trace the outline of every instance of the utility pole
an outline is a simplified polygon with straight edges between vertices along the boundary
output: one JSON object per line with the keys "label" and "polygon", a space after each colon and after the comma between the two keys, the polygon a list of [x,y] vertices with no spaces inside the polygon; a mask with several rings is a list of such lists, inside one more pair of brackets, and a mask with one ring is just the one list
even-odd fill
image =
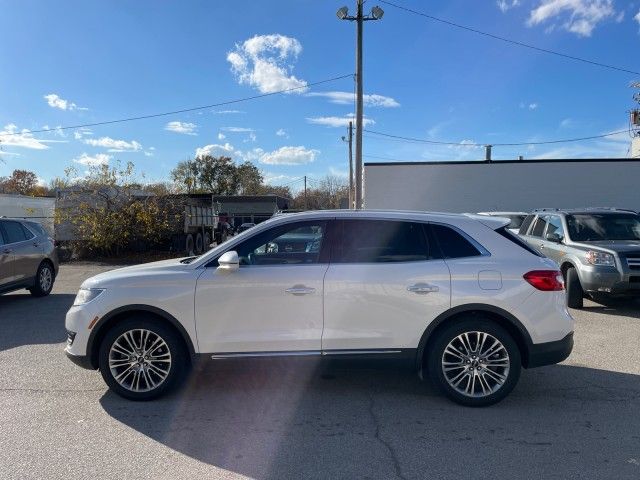
{"label": "utility pole", "polygon": [[354,209],[354,193],[353,170],[353,158],[352,154],[353,132],[353,122],[349,121],[348,133],[348,137],[342,136],[341,139],[348,143],[349,165],[349,191],[348,193],[349,209]]}
{"label": "utility pole", "polygon": [[305,210],[309,209],[308,208],[307,195],[307,177],[305,174],[304,179],[304,200]]}
{"label": "utility pole", "polygon": [[355,209],[363,209],[363,173],[362,150],[363,110],[363,54],[362,50],[363,40],[363,25],[365,21],[372,20],[378,20],[383,17],[384,11],[378,6],[372,8],[370,15],[363,15],[363,8],[364,0],[357,0],[357,11],[356,16],[348,16],[348,7],[343,7],[338,10],[336,14],[338,18],[342,20],[355,21],[357,26],[356,41],[356,122],[355,183]]}
{"label": "utility pole", "polygon": [[487,162],[491,162],[492,160],[492,145],[485,145],[485,161]]}

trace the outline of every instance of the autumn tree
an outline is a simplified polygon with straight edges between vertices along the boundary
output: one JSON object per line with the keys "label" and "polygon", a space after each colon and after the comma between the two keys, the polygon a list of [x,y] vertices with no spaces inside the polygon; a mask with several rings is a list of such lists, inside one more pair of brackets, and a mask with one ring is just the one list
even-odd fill
{"label": "autumn tree", "polygon": [[46,189],[39,185],[37,176],[34,172],[26,170],[19,170],[17,169],[12,172],[11,176],[0,178],[0,191],[5,193],[36,196],[36,194],[40,196],[46,194]]}

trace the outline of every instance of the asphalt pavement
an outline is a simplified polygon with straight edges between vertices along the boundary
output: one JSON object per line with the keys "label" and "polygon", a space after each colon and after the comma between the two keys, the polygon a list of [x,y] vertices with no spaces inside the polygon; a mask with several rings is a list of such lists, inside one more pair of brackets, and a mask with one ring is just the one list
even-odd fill
{"label": "asphalt pavement", "polygon": [[572,312],[577,321],[574,354],[563,364],[523,371],[519,385],[505,401],[489,408],[471,409],[453,404],[411,373],[388,368],[375,369],[359,363],[321,364],[314,360],[274,360],[214,361],[199,366],[181,390],[165,398],[147,403],[125,401],[108,391],[98,372],[82,370],[64,357],[64,315],[83,279],[112,267],[83,264],[63,265],[51,296],[33,299],[25,290],[0,297],[0,479],[180,479],[207,478],[304,479],[316,478],[375,479],[502,479],[640,479],[640,302],[605,307],[588,301],[584,310]]}

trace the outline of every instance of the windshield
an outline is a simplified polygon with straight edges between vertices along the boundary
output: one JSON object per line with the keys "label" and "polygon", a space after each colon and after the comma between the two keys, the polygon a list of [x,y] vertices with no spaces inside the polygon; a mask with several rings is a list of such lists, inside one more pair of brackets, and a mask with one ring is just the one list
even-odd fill
{"label": "windshield", "polygon": [[616,214],[605,213],[601,214],[580,214],[568,215],[566,218],[569,236],[571,240],[576,241],[628,240],[640,240],[640,217],[632,214]]}

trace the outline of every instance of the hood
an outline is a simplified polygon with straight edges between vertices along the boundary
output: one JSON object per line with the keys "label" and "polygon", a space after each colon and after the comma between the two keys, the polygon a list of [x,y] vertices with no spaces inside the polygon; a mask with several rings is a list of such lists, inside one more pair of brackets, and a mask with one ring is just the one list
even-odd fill
{"label": "hood", "polygon": [[146,278],[150,277],[159,278],[177,273],[189,271],[193,269],[193,264],[185,264],[180,262],[185,258],[179,258],[175,259],[165,260],[120,268],[108,271],[89,278],[83,282],[82,287],[86,288],[107,286],[114,283],[121,287],[129,282],[135,283],[144,277]]}
{"label": "hood", "polygon": [[577,245],[586,248],[595,248],[607,250],[619,253],[628,253],[632,252],[636,253],[640,253],[640,240],[605,240],[601,241],[578,242]]}

